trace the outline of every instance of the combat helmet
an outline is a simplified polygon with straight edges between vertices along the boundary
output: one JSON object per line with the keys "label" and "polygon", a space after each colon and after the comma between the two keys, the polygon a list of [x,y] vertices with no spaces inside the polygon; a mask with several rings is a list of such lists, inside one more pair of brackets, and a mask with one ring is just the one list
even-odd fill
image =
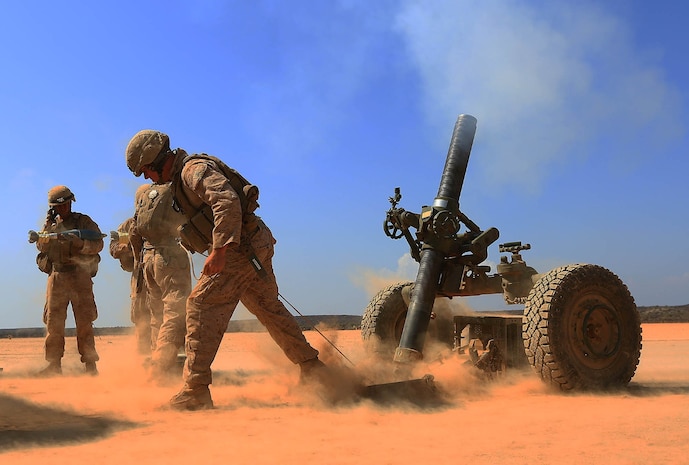
{"label": "combat helmet", "polygon": [[61,185],[53,187],[48,191],[48,198],[49,206],[53,207],[54,206],[63,204],[71,201],[75,201],[75,197],[71,190],[67,186]]}
{"label": "combat helmet", "polygon": [[161,132],[153,130],[141,130],[131,138],[128,144],[125,152],[126,162],[128,167],[137,177],[141,175],[143,167],[154,163],[160,155],[166,153],[169,149],[169,137],[165,134]]}

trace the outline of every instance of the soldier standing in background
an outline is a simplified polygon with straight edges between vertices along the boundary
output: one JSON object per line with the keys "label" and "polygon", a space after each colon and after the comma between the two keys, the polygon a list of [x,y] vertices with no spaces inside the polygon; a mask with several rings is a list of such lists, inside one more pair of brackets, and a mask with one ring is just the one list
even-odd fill
{"label": "soldier standing in background", "polygon": [[263,221],[253,213],[258,195],[257,188],[216,158],[203,155],[189,156],[181,149],[171,150],[168,136],[158,131],[144,130],[136,134],[127,145],[125,156],[128,167],[137,176],[142,175],[158,184],[171,182],[175,203],[182,211],[187,221],[181,232],[183,241],[198,252],[210,251],[205,261],[202,274],[191,293],[187,305],[186,363],[184,369],[184,386],[170,401],[171,408],[191,410],[213,408],[209,386],[212,381],[211,366],[232,315],[239,301],[266,327],[270,335],[292,362],[300,365],[303,379],[317,379],[326,367],[318,358],[318,351],[307,342],[296,320],[278,298],[278,289],[272,266],[275,239]]}
{"label": "soldier standing in background", "polygon": [[131,273],[130,290],[131,305],[130,316],[131,321],[134,325],[138,353],[143,356],[150,357],[155,341],[152,337],[152,323],[151,312],[148,305],[146,289],[143,282],[143,270],[135,260],[129,238],[130,229],[134,218],[129,218],[117,228],[118,236],[110,239],[109,251],[111,256],[120,261],[120,265],[123,270]]}
{"label": "soldier standing in background", "polygon": [[[99,227],[89,216],[72,211],[72,203],[75,199],[74,195],[68,187],[61,185],[50,189],[48,193],[49,209],[43,233],[59,233],[54,235],[40,237],[36,242],[39,253],[37,260],[40,269],[48,274],[46,301],[43,318],[47,331],[45,342],[45,358],[49,364],[39,374],[48,376],[62,374],[61,361],[64,353],[67,307],[71,303],[76,325],[77,346],[87,374],[97,375],[96,362],[100,359],[96,351],[92,324],[98,316],[93,290],[92,278],[96,275],[100,258],[99,253],[103,247],[103,242]],[[91,239],[82,239],[78,234],[58,234],[67,230],[85,230],[91,232]]]}
{"label": "soldier standing in background", "polygon": [[147,301],[150,312],[153,346],[151,361],[151,379],[161,381],[176,372],[178,351],[184,346],[185,331],[186,301],[191,291],[191,274],[188,254],[179,243],[179,228],[184,221],[184,216],[173,208],[172,192],[169,185],[146,184],[139,187],[135,195],[135,213],[130,230],[130,240],[135,262],[142,270],[144,292],[147,296]]}

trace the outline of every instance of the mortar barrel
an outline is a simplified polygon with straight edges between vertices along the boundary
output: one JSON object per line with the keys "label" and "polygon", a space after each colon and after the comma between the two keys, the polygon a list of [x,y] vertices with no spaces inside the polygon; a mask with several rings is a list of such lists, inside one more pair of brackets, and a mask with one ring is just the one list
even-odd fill
{"label": "mortar barrel", "polygon": [[434,206],[443,207],[442,200],[452,201],[456,201],[458,206],[460,196],[466,172],[476,130],[477,122],[476,118],[470,115],[460,115],[457,120],[455,125],[444,168]]}
{"label": "mortar barrel", "polygon": [[[402,363],[421,359],[424,342],[429,323],[434,302],[437,292],[445,254],[426,243],[422,250],[417,275],[399,345],[395,353],[394,361]],[[475,133],[477,120],[471,115],[460,115],[455,125],[438,192],[434,204],[436,208],[458,211],[459,197],[462,188]]]}
{"label": "mortar barrel", "polygon": [[399,345],[395,353],[394,362],[405,362],[418,360],[422,358],[422,351],[438,286],[438,282],[444,258],[443,253],[431,248],[422,249],[419,267]]}

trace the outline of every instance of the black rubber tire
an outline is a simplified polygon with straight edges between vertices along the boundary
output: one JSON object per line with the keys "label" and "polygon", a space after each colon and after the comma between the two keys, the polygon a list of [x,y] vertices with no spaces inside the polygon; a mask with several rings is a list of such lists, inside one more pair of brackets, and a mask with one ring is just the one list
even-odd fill
{"label": "black rubber tire", "polygon": [[530,364],[546,383],[563,391],[616,389],[626,386],[633,377],[639,362],[642,343],[640,319],[636,305],[627,287],[614,273],[600,266],[587,264],[575,264],[557,268],[543,275],[535,284],[527,298],[524,311],[523,336],[525,351]]}
{"label": "black rubber tire", "polygon": [[[392,359],[396,348],[398,347],[405,321],[408,308],[402,294],[404,287],[413,287],[414,283],[410,282],[400,282],[389,286],[375,295],[366,308],[362,317],[361,332],[362,337],[369,352],[386,359]],[[453,338],[453,321],[449,307],[435,304],[433,310],[435,317],[430,321],[427,333],[427,340],[438,341],[451,347]]]}

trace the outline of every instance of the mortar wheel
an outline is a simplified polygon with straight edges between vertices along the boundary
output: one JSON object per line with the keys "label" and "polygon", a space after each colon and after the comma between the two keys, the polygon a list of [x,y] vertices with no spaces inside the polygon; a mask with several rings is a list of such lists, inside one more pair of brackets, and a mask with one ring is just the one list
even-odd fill
{"label": "mortar wheel", "polygon": [[562,390],[592,390],[620,388],[628,384],[634,374],[639,362],[641,347],[641,334],[640,317],[633,298],[625,284],[614,274],[605,268],[596,265],[576,264],[557,268],[543,275],[536,283],[527,298],[524,312],[523,335],[525,350],[529,362],[545,382]]}
{"label": "mortar wheel", "polygon": [[[375,295],[366,308],[362,317],[361,334],[368,351],[386,359],[392,360],[395,350],[398,346],[405,323],[410,293],[414,286],[414,282],[401,282],[389,286]],[[438,298],[433,308],[434,318],[430,320],[426,340],[426,345],[431,341],[440,342],[451,348],[453,340],[453,323],[450,308],[440,303],[447,298]]]}

